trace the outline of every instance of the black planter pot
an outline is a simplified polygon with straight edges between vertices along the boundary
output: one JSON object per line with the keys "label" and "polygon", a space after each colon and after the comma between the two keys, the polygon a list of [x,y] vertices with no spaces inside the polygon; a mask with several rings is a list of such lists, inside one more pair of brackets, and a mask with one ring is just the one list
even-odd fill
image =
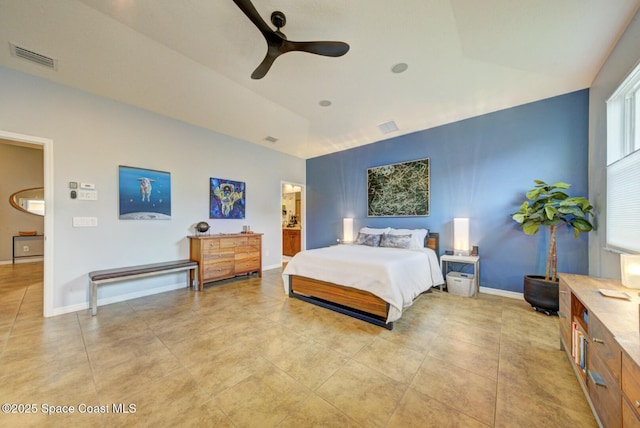
{"label": "black planter pot", "polygon": [[559,286],[557,281],[553,281],[545,280],[545,276],[525,275],[524,280],[524,300],[530,303],[534,310],[546,313],[548,315],[556,315],[559,308]]}

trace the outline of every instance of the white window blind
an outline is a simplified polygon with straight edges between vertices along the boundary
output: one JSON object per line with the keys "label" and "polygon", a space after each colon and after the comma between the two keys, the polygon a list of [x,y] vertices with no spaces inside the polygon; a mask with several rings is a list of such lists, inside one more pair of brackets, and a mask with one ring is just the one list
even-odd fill
{"label": "white window blind", "polygon": [[607,203],[606,234],[607,247],[624,252],[640,252],[640,63],[635,68],[623,82],[607,102]]}
{"label": "white window blind", "polygon": [[607,167],[607,245],[615,250],[640,252],[640,150],[639,150]]}

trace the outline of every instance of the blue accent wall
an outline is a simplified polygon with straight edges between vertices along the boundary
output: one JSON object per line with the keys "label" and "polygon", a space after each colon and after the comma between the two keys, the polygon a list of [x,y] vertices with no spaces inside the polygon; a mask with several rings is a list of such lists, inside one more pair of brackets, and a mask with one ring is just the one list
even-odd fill
{"label": "blue accent wall", "polygon": [[[427,228],[440,234],[440,252],[453,247],[452,218],[457,217],[470,217],[470,244],[478,245],[481,259],[481,286],[522,293],[523,274],[544,274],[549,237],[546,229],[533,236],[526,236],[509,217],[525,199],[525,192],[533,187],[535,178],[549,182],[564,181],[573,184],[569,194],[576,196],[588,196],[588,128],[589,90],[585,89],[571,93],[355,148],[307,160],[307,197],[306,236],[308,249],[331,245],[342,236],[342,218],[353,216],[356,230],[363,226],[409,228]],[[430,216],[425,217],[367,218],[367,168],[422,158],[430,158],[431,178]],[[572,232],[563,228],[558,231],[558,271],[583,274],[588,274],[588,241],[586,233],[575,239]]]}

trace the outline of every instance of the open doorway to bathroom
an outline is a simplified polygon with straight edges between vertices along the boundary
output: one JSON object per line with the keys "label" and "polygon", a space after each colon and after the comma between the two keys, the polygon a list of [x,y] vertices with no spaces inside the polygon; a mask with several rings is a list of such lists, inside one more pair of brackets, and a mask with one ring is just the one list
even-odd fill
{"label": "open doorway to bathroom", "polygon": [[281,219],[282,229],[282,260],[284,264],[304,248],[305,210],[305,186],[301,184],[288,182],[282,182],[281,187],[281,195],[282,215]]}

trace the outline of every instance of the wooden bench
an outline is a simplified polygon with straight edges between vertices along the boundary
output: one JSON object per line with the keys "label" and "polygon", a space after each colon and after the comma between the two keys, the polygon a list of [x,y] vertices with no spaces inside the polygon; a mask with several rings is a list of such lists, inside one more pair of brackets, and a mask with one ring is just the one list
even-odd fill
{"label": "wooden bench", "polygon": [[197,282],[198,274],[198,262],[186,259],[184,260],[172,261],[119,268],[95,271],[89,272],[90,286],[90,306],[92,315],[96,315],[97,311],[97,287],[102,284],[129,279],[137,278],[180,271],[190,271],[188,277],[187,286],[190,287],[193,280]]}

